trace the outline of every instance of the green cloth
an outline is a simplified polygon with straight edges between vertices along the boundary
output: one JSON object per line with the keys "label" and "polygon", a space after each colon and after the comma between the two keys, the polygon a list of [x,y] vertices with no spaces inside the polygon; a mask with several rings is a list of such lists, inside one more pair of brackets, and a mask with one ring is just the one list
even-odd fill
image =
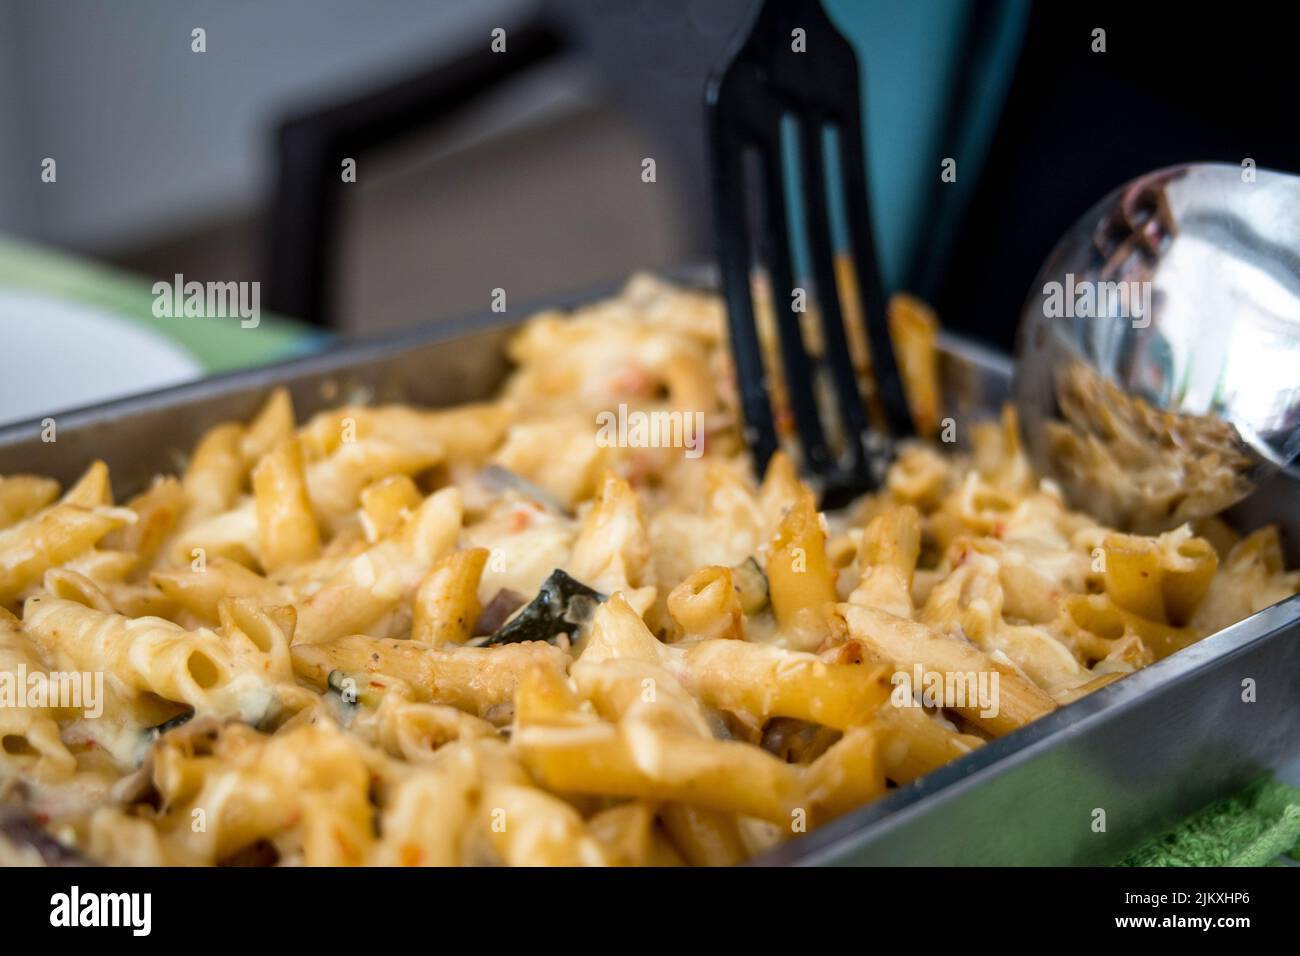
{"label": "green cloth", "polygon": [[[142,277],[24,241],[0,236],[0,287],[30,290],[98,308],[160,333],[192,354],[207,373],[216,373],[276,361],[312,350],[327,341],[324,333],[296,321],[262,312],[260,324],[253,328],[241,328],[239,322],[190,317],[154,317],[152,282]],[[211,278],[190,275],[186,280]]]}
{"label": "green cloth", "polygon": [[1211,804],[1189,818],[1172,831],[1146,841],[1118,865],[1124,866],[1261,866],[1282,863],[1279,857],[1286,855],[1300,863],[1300,790],[1275,779],[1264,778],[1241,791]]}

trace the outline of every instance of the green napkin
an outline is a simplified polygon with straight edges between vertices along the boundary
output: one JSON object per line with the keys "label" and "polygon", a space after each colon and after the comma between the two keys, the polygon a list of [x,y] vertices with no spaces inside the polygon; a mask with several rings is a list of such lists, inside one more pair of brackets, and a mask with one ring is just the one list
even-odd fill
{"label": "green napkin", "polygon": [[1263,778],[1241,791],[1205,807],[1170,832],[1146,841],[1121,862],[1120,866],[1258,866],[1280,864],[1279,856],[1288,856],[1300,863],[1300,790],[1275,779]]}
{"label": "green napkin", "polygon": [[296,321],[265,312],[258,327],[241,328],[239,322],[181,317],[154,317],[152,284],[146,278],[25,241],[0,236],[0,287],[26,289],[93,306],[160,333],[189,351],[210,374],[284,359],[322,347],[328,337],[319,330]]}

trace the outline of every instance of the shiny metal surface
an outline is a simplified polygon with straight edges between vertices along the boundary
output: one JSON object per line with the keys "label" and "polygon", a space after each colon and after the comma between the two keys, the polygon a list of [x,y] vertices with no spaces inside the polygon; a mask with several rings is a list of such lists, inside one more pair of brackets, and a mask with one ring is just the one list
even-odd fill
{"label": "shiny metal surface", "polygon": [[1028,451],[1040,471],[1055,478],[1075,505],[1110,523],[1150,533],[1213,513],[1241,499],[1300,452],[1300,177],[1236,166],[1203,164],[1175,167],[1146,175],[1116,190],[1085,215],[1055,249],[1032,286],[1020,320],[1014,391]]}

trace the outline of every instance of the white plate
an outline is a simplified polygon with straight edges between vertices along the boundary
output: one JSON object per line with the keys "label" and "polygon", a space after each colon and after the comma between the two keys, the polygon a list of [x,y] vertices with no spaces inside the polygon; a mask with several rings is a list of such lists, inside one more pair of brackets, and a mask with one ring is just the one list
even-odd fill
{"label": "white plate", "polygon": [[0,289],[0,424],[33,418],[54,412],[192,380],[203,375],[202,366],[188,351],[157,333],[114,314],[37,292],[15,289]]}

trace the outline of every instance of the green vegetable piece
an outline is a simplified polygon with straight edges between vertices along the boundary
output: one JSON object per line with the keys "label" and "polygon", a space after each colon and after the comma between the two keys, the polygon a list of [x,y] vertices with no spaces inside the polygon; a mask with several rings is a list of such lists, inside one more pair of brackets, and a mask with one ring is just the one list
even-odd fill
{"label": "green vegetable piece", "polygon": [[543,583],[534,599],[486,640],[484,646],[532,641],[544,641],[553,643],[560,633],[572,634],[591,617],[597,604],[604,601],[607,597],[573,578],[561,569],[555,569]]}
{"label": "green vegetable piece", "polygon": [[738,593],[741,607],[745,614],[754,614],[763,610],[769,604],[769,590],[768,579],[755,558],[751,556],[733,568],[733,582]]}

